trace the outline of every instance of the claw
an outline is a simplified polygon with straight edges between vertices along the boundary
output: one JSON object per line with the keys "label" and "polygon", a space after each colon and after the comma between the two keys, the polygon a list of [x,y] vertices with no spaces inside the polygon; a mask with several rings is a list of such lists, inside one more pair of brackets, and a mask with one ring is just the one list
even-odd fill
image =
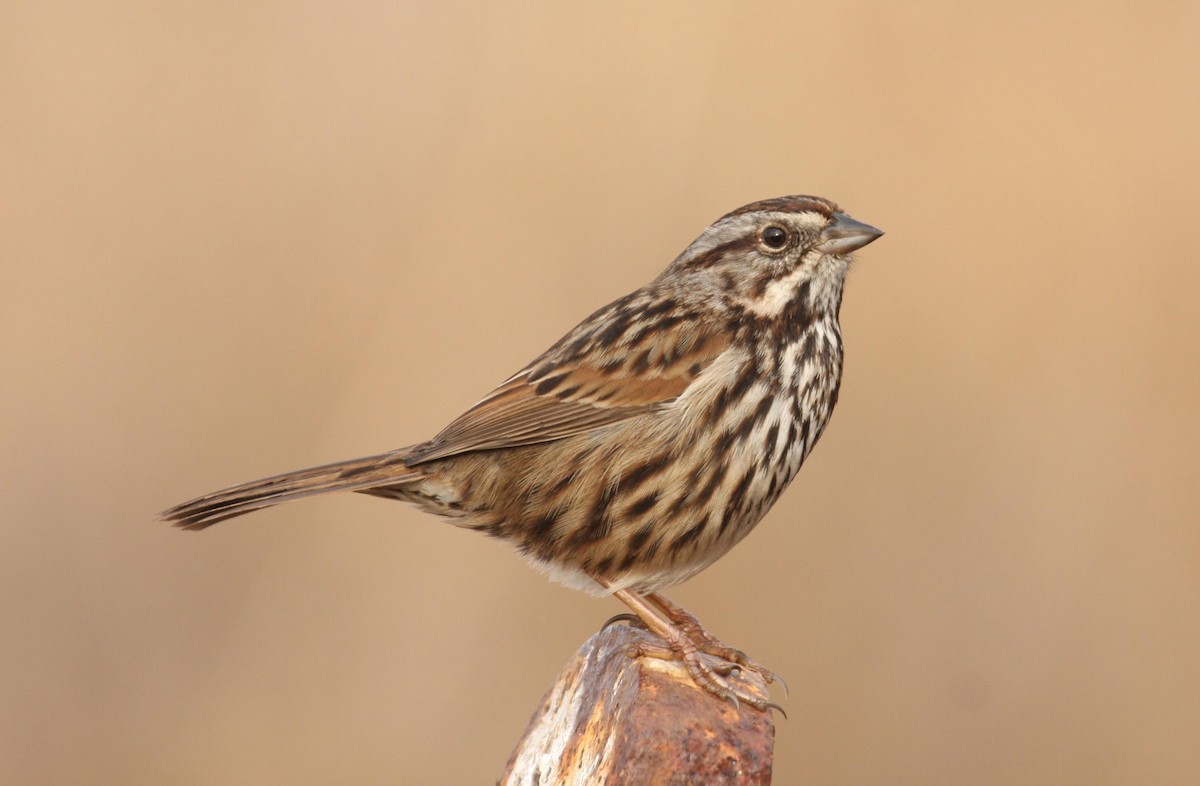
{"label": "claw", "polygon": [[778,704],[773,702],[766,702],[762,708],[761,708],[764,712],[772,709],[778,711],[782,715],[785,720],[788,718],[786,711]]}
{"label": "claw", "polygon": [[619,622],[627,622],[633,627],[645,628],[641,620],[637,615],[630,613],[621,613],[613,616],[603,623],[600,629],[602,631]]}
{"label": "claw", "polygon": [[[789,689],[785,680],[777,674],[772,672],[766,679],[768,683],[777,682],[780,684],[784,691],[785,697],[790,697]],[[786,714],[783,715],[786,719]]]}

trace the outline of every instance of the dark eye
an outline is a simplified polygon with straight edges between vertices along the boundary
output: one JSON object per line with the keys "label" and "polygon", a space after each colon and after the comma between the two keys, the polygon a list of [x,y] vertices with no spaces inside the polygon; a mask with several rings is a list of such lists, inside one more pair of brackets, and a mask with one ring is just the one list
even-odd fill
{"label": "dark eye", "polygon": [[769,226],[762,231],[760,238],[763,245],[769,249],[778,250],[784,248],[788,241],[788,232],[783,228],[776,226]]}

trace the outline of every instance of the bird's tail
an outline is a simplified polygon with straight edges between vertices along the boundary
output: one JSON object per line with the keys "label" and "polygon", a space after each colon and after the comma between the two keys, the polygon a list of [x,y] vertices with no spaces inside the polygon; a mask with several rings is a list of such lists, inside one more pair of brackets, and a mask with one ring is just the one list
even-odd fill
{"label": "bird's tail", "polygon": [[338,491],[363,491],[402,484],[421,477],[422,473],[405,465],[406,449],[294,471],[234,486],[204,495],[166,510],[160,516],[161,520],[173,522],[183,529],[198,530],[228,519],[263,508],[315,495]]}

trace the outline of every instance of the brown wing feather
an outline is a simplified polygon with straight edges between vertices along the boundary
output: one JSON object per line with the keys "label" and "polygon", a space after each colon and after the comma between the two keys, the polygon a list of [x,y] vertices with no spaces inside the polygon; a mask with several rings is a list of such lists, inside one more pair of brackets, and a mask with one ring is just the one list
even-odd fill
{"label": "brown wing feather", "polygon": [[415,447],[405,462],[413,465],[466,452],[536,444],[581,434],[649,411],[678,397],[729,344],[726,334],[677,319],[657,329],[602,330],[607,323],[591,323],[589,332],[575,331],[442,430],[433,440]]}

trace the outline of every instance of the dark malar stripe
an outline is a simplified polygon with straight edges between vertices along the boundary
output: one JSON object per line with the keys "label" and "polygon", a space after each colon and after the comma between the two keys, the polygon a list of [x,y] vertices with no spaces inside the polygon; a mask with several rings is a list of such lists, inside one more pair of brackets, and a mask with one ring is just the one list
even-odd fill
{"label": "dark malar stripe", "polygon": [[788,351],[795,342],[800,341],[803,334],[805,342],[801,353],[806,356],[811,356],[816,348],[810,341],[816,334],[811,329],[817,318],[810,305],[811,281],[805,281],[799,286],[778,318],[772,322],[774,351],[780,353]]}

